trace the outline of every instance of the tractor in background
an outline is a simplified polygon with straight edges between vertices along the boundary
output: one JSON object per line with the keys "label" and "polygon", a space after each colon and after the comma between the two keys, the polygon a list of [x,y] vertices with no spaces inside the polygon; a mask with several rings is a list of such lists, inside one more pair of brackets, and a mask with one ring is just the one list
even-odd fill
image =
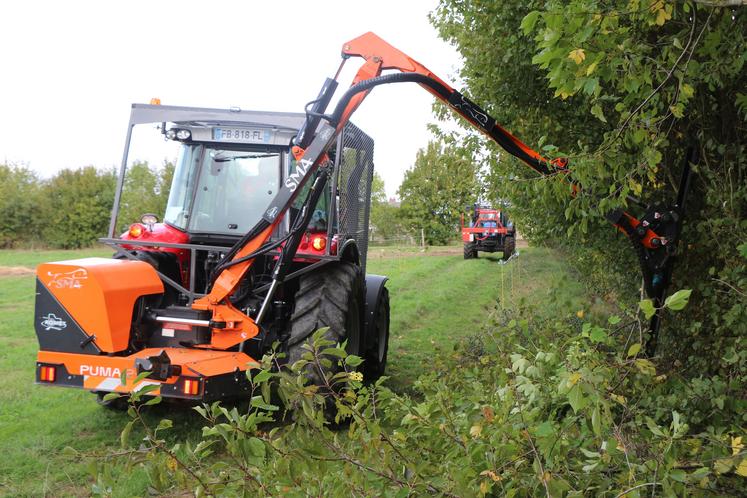
{"label": "tractor in background", "polygon": [[502,210],[479,204],[475,204],[467,224],[465,224],[465,216],[461,215],[461,230],[464,247],[464,259],[478,258],[478,252],[502,252],[502,259],[507,260],[514,254],[516,233],[513,224]]}

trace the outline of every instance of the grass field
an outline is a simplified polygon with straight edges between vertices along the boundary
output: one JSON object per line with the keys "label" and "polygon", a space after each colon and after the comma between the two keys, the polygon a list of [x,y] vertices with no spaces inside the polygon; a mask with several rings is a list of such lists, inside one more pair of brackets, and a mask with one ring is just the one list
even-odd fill
{"label": "grass field", "polygon": [[[32,268],[40,262],[112,254],[107,248],[73,251],[0,251],[0,390],[0,496],[77,496],[89,494],[91,483],[85,463],[62,455],[61,450],[67,446],[89,452],[102,452],[118,446],[118,434],[127,419],[126,414],[113,412],[100,408],[90,393],[78,390],[45,388],[33,384],[37,343],[32,324],[34,300],[34,275],[22,268]],[[498,304],[511,308],[524,298],[536,303],[549,302],[552,295],[562,295],[569,305],[580,308],[585,301],[583,289],[561,259],[549,250],[538,248],[521,249],[520,256],[503,265],[498,256],[482,255],[476,260],[462,260],[461,247],[431,248],[423,253],[416,249],[374,248],[369,252],[368,272],[390,276],[389,287],[391,298],[391,336],[388,374],[395,389],[403,390],[428,367],[430,357],[440,349],[449,349],[454,342],[478,329],[485,320],[486,313]],[[196,437],[201,427],[200,420],[187,409],[176,416],[169,414],[176,424],[173,433],[188,438]],[[137,468],[119,477],[126,497],[145,493],[145,476]],[[169,407],[158,406],[152,415],[154,419],[164,417]]]}

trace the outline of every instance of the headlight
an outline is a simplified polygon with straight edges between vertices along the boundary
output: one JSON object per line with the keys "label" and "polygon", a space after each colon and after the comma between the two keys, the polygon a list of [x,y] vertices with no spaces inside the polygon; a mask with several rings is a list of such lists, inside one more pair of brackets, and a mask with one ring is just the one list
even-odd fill
{"label": "headlight", "polygon": [[147,213],[142,216],[140,222],[146,225],[152,225],[158,223],[158,218],[155,214],[149,213]]}

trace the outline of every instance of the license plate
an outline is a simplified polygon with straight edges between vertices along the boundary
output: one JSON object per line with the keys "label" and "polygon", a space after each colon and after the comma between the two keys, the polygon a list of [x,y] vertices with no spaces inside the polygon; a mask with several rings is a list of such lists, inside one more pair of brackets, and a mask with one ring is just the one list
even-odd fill
{"label": "license plate", "polygon": [[213,140],[217,141],[247,143],[269,143],[270,139],[270,130],[264,129],[234,128],[213,128]]}

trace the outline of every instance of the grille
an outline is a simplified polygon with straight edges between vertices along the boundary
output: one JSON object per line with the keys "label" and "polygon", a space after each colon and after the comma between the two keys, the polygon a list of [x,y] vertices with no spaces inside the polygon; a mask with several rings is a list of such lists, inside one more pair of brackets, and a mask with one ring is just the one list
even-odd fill
{"label": "grille", "polygon": [[343,152],[336,154],[340,164],[336,169],[337,175],[333,180],[337,185],[338,199],[339,232],[345,240],[354,238],[360,251],[361,267],[365,275],[368,240],[368,233],[370,202],[370,192],[374,169],[373,157],[374,151],[374,144],[373,140],[352,123],[348,123],[338,139],[337,146]]}

